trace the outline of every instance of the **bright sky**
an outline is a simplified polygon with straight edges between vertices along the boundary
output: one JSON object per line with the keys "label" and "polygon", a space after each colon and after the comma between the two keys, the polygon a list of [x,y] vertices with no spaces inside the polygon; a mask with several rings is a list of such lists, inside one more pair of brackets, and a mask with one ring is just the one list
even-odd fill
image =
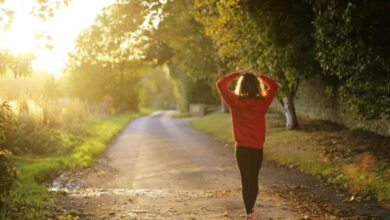
{"label": "bright sky", "polygon": [[[34,70],[39,71],[47,71],[52,73],[57,77],[61,75],[61,70],[66,61],[68,52],[74,48],[74,43],[79,33],[85,28],[91,25],[94,21],[95,17],[104,6],[107,6],[115,2],[115,0],[72,0],[67,7],[63,7],[56,11],[54,17],[50,18],[45,22],[33,16],[30,12],[36,0],[7,0],[3,6],[14,11],[15,20],[10,29],[6,32],[0,29],[0,48],[7,48],[12,52],[17,54],[25,52],[32,52],[36,57],[33,63]],[[50,44],[55,47],[49,51],[45,46],[45,41],[36,39],[35,35],[43,33],[45,35],[50,35],[52,39]]]}

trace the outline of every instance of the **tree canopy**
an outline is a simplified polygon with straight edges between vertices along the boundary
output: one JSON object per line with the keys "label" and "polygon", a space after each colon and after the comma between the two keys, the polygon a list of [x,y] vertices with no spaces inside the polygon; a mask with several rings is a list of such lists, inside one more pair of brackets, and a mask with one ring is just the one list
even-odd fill
{"label": "tree canopy", "polygon": [[195,1],[196,9],[195,16],[205,27],[205,33],[212,39],[216,46],[220,58],[234,68],[253,67],[273,76],[283,84],[281,90],[284,104],[292,120],[287,127],[294,128],[298,126],[293,103],[301,78],[315,74],[314,70],[317,65],[313,56],[313,40],[311,36],[314,31],[311,22],[313,15],[310,5],[304,1],[289,1],[285,0],[271,1],[241,1],[237,0],[225,1],[212,0],[202,1]]}
{"label": "tree canopy", "polygon": [[215,79],[223,73],[249,67],[255,68],[277,79],[282,84],[278,98],[285,109],[288,129],[298,127],[294,103],[301,80],[315,78],[320,79],[329,86],[323,95],[338,98],[350,113],[363,120],[370,120],[389,117],[389,65],[387,43],[389,39],[388,27],[389,19],[385,16],[390,5],[385,1],[343,1],[301,0],[297,1],[279,0],[265,0],[261,1],[249,0],[209,0],[181,1],[135,0],[133,1],[118,1],[112,6],[105,9],[98,18],[95,24],[82,34],[77,42],[77,51],[73,56],[70,66],[78,68],[82,66],[95,69],[102,68],[98,72],[107,72],[107,68],[114,74],[121,75],[121,70],[130,63],[136,66],[150,67],[167,65],[183,98],[182,103],[184,107],[190,102],[199,102],[212,103],[217,101],[214,86]]}
{"label": "tree canopy", "polygon": [[340,95],[342,101],[347,103],[348,106],[358,118],[369,120],[383,118],[390,118],[390,93],[389,89],[390,73],[390,56],[388,52],[390,49],[389,39],[390,41],[390,19],[388,15],[390,8],[389,2],[381,0],[371,1],[362,0],[356,1],[320,1],[314,1],[313,9],[316,15],[314,20],[315,30],[315,38],[316,58],[319,62],[323,72],[326,76],[333,77],[332,84],[338,86],[334,92]]}

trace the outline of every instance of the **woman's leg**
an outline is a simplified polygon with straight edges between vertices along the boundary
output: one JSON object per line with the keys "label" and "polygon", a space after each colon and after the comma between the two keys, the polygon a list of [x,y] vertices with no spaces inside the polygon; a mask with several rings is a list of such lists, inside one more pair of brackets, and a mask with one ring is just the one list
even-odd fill
{"label": "woman's leg", "polygon": [[254,207],[255,202],[258,194],[258,176],[260,168],[262,163],[263,157],[263,151],[261,150],[245,147],[236,147],[236,151],[235,151],[237,163],[240,171],[241,176],[242,188],[242,194],[246,211],[247,214],[251,213]]}

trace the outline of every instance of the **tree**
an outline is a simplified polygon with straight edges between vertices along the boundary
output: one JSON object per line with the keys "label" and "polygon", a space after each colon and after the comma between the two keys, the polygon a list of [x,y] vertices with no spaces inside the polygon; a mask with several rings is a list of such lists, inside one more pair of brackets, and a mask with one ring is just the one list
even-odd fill
{"label": "tree", "polygon": [[137,43],[139,32],[144,22],[144,15],[145,7],[141,1],[133,1],[125,2],[120,1],[104,9],[97,19],[95,23],[81,34],[78,38],[76,44],[77,49],[75,53],[70,55],[67,69],[69,82],[72,94],[90,102],[97,102],[107,99],[111,100],[113,105],[120,111],[127,110],[138,110],[140,98],[140,93],[141,73],[144,67],[139,60],[141,56],[140,52],[137,47],[132,46]]}
{"label": "tree", "polygon": [[[153,66],[166,64],[169,68],[171,75],[176,81],[178,86],[184,91],[196,88],[201,88],[201,90],[183,93],[186,103],[193,100],[200,102],[209,103],[215,101],[214,82],[217,75],[216,71],[218,64],[212,42],[204,35],[202,25],[198,23],[190,13],[194,5],[189,1],[168,1],[164,3],[154,0],[143,1],[136,0],[134,1],[120,1],[104,10],[93,25],[80,36],[77,42],[77,51],[71,60],[70,68],[71,72],[82,66],[99,66],[112,69],[112,74],[124,76],[122,69],[130,60],[135,61]],[[115,88],[124,87],[123,83]]]}
{"label": "tree", "polygon": [[253,67],[261,70],[272,75],[282,83],[281,94],[281,102],[285,108],[286,122],[286,128],[291,129],[298,128],[298,122],[295,111],[294,100],[300,82],[303,77],[308,77],[315,72],[317,66],[314,58],[314,43],[311,36],[314,30],[311,22],[313,18],[313,13],[311,9],[310,4],[304,1],[272,0],[264,0],[260,1],[250,0],[232,0],[228,1],[210,0],[195,0],[196,10],[195,16],[205,27],[207,36],[211,38],[215,44],[220,58],[234,68]]}
{"label": "tree", "polygon": [[178,94],[175,92],[174,83],[170,76],[168,68],[164,67],[157,67],[150,70],[151,71],[147,71],[143,74],[142,85],[142,106],[148,108],[159,108],[170,109],[175,107],[176,99]]}
{"label": "tree", "polygon": [[31,63],[34,58],[34,57],[31,53],[27,53],[17,56],[12,54],[8,51],[6,50],[2,50],[4,51],[0,51],[0,75],[4,75],[8,73],[14,74],[16,76],[14,77],[30,75],[32,71],[32,68]]}
{"label": "tree", "polygon": [[[169,1],[164,4],[156,4],[156,10],[161,12],[159,17],[160,21],[156,28],[145,30],[145,35],[147,39],[145,46],[145,60],[153,65],[161,65],[166,64],[169,68],[172,76],[177,82],[178,89],[182,96],[180,102],[181,109],[185,111],[189,103],[197,102],[206,103],[211,103],[216,102],[215,81],[219,74],[217,68],[219,64],[215,49],[211,40],[207,38],[204,34],[203,26],[195,20],[192,14],[194,7],[193,2],[189,1]],[[153,4],[154,0],[149,3]]]}
{"label": "tree", "polygon": [[[35,3],[31,9],[31,13],[42,20],[46,20],[49,18],[54,16],[55,11],[61,8],[61,7],[68,6],[71,0],[36,0]],[[10,28],[14,20],[14,14],[13,10],[6,7],[3,4],[11,0],[1,0],[0,3],[0,20],[3,25],[3,29],[8,30],[6,29]]]}
{"label": "tree", "polygon": [[369,120],[385,118],[390,119],[390,91],[389,87],[390,75],[390,56],[388,52],[390,49],[389,39],[390,41],[390,18],[388,14],[390,10],[390,2],[383,0],[377,0],[373,1],[363,0],[354,1],[318,0],[313,2],[313,9],[315,13],[314,26],[315,24],[315,34],[316,58],[319,62],[323,70],[323,74],[334,79],[331,83],[338,83],[334,90],[355,117],[362,120]]}

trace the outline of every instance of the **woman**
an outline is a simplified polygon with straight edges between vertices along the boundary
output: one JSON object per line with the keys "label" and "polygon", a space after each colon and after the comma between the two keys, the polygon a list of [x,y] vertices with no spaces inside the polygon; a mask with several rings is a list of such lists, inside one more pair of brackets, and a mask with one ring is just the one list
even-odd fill
{"label": "woman", "polygon": [[[222,76],[217,82],[218,92],[230,109],[233,128],[233,132],[235,143],[235,155],[241,177],[242,189],[242,194],[247,215],[246,219],[250,220],[254,219],[254,207],[258,192],[258,177],[263,158],[263,146],[265,139],[265,115],[275,95],[278,88],[276,81],[256,71],[241,71]],[[236,87],[235,94],[228,89],[229,84],[239,77]],[[267,84],[268,88],[265,95],[263,94],[258,77]]]}

